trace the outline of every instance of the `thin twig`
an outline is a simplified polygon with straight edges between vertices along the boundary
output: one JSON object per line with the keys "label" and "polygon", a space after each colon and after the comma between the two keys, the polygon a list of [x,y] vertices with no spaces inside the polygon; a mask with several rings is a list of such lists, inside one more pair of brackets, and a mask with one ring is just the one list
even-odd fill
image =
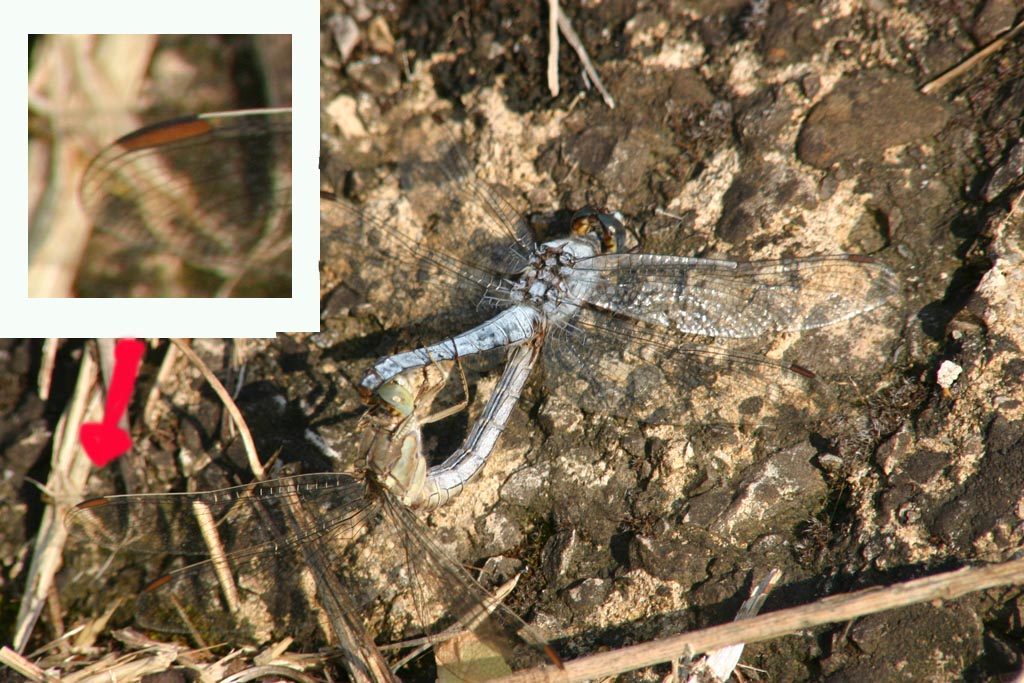
{"label": "thin twig", "polygon": [[78,436],[80,427],[87,414],[97,415],[101,409],[100,393],[94,390],[97,379],[97,367],[90,354],[84,353],[80,364],[78,380],[70,401],[59,421],[54,436],[50,472],[46,489],[53,502],[47,506],[40,522],[25,583],[25,590],[16,620],[12,641],[15,650],[23,651],[38,618],[60,564],[67,533],[63,523],[63,515],[69,498],[80,498],[91,466],[90,460],[81,456],[81,447]]}
{"label": "thin twig", "polygon": [[25,677],[28,680],[37,683],[56,683],[57,679],[49,675],[41,668],[35,664],[5,645],[6,646],[0,647],[0,663],[6,666]]}
{"label": "thin twig", "polygon": [[265,473],[250,432],[244,419],[230,395],[223,385],[207,366],[189,346],[186,340],[180,339],[171,339],[172,342],[200,372],[219,397],[230,415],[242,438],[249,464],[256,480],[265,480]]}
{"label": "thin twig", "polygon": [[549,0],[549,22],[548,26],[549,42],[547,75],[549,91],[553,97],[558,97],[560,90],[558,79],[558,56],[559,50],[558,27],[558,17],[561,13],[557,0]]}
{"label": "thin twig", "polygon": [[59,338],[48,338],[43,343],[40,361],[40,368],[37,377],[37,391],[39,396],[45,403],[49,398],[49,394],[52,381],[52,375],[55,364],[55,359],[59,344]]}
{"label": "thin twig", "polygon": [[734,644],[759,642],[831,623],[848,621],[866,615],[935,600],[951,600],[966,594],[996,587],[1024,584],[1024,558],[1000,564],[962,569],[888,586],[828,597],[811,604],[788,609],[655,641],[565,662],[564,672],[552,668],[532,669],[497,679],[501,683],[536,683],[542,681],[580,681],[616,675],[620,673],[669,661],[679,656],[694,655]]}
{"label": "thin twig", "polygon": [[919,90],[924,94],[930,94],[943,87],[948,83],[974,67],[981,61],[996,51],[1000,49],[1019,32],[1024,28],[1024,20],[965,60],[924,85]]}
{"label": "thin twig", "polygon": [[556,2],[553,7],[557,10],[558,26],[568,43],[574,49],[582,64],[586,73],[600,93],[607,106],[611,109],[615,108],[614,100],[603,84],[598,73],[592,63],[586,50],[567,17]]}
{"label": "thin twig", "polygon": [[66,297],[74,295],[74,284],[92,228],[81,207],[77,190],[88,161],[102,146],[120,134],[139,127],[141,123],[137,117],[139,95],[149,70],[157,36],[127,35],[92,36],[80,35],[48,35],[34,51],[28,86],[30,100],[36,104],[35,114],[45,116],[52,137],[31,139],[29,146],[30,196],[43,195],[36,207],[30,199],[28,285],[29,297]]}
{"label": "thin twig", "polygon": [[150,391],[147,397],[143,411],[143,424],[149,427],[153,426],[155,419],[154,413],[157,399],[159,398],[162,387],[173,370],[174,363],[177,356],[176,345],[170,344],[167,349]]}

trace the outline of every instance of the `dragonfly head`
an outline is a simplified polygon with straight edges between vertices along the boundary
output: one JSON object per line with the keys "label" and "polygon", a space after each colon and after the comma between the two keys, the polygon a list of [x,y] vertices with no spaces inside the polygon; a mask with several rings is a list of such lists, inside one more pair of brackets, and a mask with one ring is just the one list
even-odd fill
{"label": "dragonfly head", "polygon": [[402,434],[407,431],[415,406],[415,399],[411,390],[398,377],[381,385],[378,391],[360,391],[364,401],[370,406],[359,420],[358,430],[367,432],[369,440],[364,450],[367,454],[372,468],[372,462],[379,458],[372,453],[391,448],[391,443],[399,440]]}
{"label": "dragonfly head", "polygon": [[376,405],[378,402],[376,395],[377,389],[382,385],[382,378],[375,368],[371,367],[364,374],[359,383],[358,390],[361,398],[366,405]]}
{"label": "dragonfly head", "polygon": [[406,418],[411,414],[415,406],[414,392],[401,375],[395,377],[385,382],[381,382],[381,376],[372,368],[366,372],[358,387],[361,398],[365,404],[371,407],[371,414],[378,407],[383,408],[388,414],[388,418]]}
{"label": "dragonfly head", "polygon": [[586,206],[573,214],[569,229],[574,235],[581,238],[593,234],[601,244],[601,252],[605,254],[620,252],[624,250],[626,228],[623,224],[624,218],[622,213],[605,209],[600,209],[590,206]]}
{"label": "dragonfly head", "polygon": [[414,396],[411,390],[396,378],[381,385],[374,396],[377,403],[384,406],[390,411],[398,416],[407,417],[411,414],[415,406]]}
{"label": "dragonfly head", "polygon": [[623,251],[624,245],[625,229],[623,223],[624,218],[619,211],[609,212],[605,209],[598,209],[587,205],[572,216],[570,230],[575,236],[583,237],[589,234],[594,234],[602,244],[602,253],[614,253]]}

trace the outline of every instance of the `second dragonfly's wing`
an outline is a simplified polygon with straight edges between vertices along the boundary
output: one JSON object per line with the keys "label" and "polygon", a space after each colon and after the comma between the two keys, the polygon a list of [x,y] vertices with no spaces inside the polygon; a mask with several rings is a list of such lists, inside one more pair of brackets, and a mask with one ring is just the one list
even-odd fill
{"label": "second dragonfly's wing", "polygon": [[[371,627],[402,624],[402,613],[411,617],[437,641],[451,639],[462,624],[512,653],[521,666],[534,665],[546,656],[544,642],[502,605],[494,605],[489,595],[431,540],[419,519],[385,490],[345,474],[312,474],[267,481],[248,486],[198,493],[113,496],[85,501],[70,512],[66,523],[73,535],[112,549],[173,556],[184,555],[187,559],[149,584],[138,598],[139,625],[159,631],[190,633],[204,643],[261,643],[276,635],[290,635],[309,643],[324,637],[317,619],[322,580],[308,565],[308,544],[316,544],[315,552],[337,576],[346,603],[360,611],[353,619],[368,622]],[[404,603],[407,609],[394,612],[393,608]]]}
{"label": "second dragonfly's wing", "polygon": [[[496,677],[503,672],[538,666],[546,662],[561,667],[561,661],[539,632],[501,604],[433,541],[424,525],[414,513],[385,491],[381,491],[381,509],[397,545],[402,547],[416,621],[428,634],[428,640],[434,644],[444,642],[466,632],[472,632],[485,646],[493,660],[487,668]],[[461,671],[471,666],[475,669],[480,663],[471,664],[466,661],[454,661],[439,664],[450,671],[450,680],[462,680]]]}
{"label": "second dragonfly's wing", "polygon": [[[311,474],[268,481],[209,492],[112,496],[85,501],[68,513],[67,526],[73,536],[113,550],[164,556],[171,562],[160,566],[159,571],[168,572],[151,582],[140,595],[137,614],[141,625],[161,631],[193,633],[206,641],[251,642],[263,641],[274,625],[286,632],[315,627],[309,625],[308,586],[303,586],[302,562],[296,557],[303,544],[321,542],[324,537],[355,539],[370,513],[362,481],[345,474]],[[299,506],[316,525],[295,525],[292,507]]]}
{"label": "second dragonfly's wing", "polygon": [[[244,286],[262,296],[290,296],[291,230],[291,109],[268,109],[205,114],[154,124],[124,136],[99,153],[87,169],[81,185],[82,203],[98,231],[126,255],[144,253],[178,258],[189,267],[214,274],[225,280],[248,275]],[[95,247],[89,257],[98,259]],[[117,263],[112,255],[105,262]]]}

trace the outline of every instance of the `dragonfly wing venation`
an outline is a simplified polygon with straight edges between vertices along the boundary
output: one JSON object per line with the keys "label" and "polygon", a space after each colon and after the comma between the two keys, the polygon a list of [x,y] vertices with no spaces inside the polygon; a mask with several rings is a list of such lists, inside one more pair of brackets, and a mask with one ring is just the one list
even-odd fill
{"label": "dragonfly wing venation", "polygon": [[649,254],[610,254],[596,257],[576,267],[592,286],[587,289],[587,304],[617,316],[624,316],[681,334],[693,334],[716,338],[746,338],[788,331],[813,329],[842,321],[880,306],[897,293],[899,285],[894,272],[879,262],[855,256],[823,256],[792,260],[741,263]]}
{"label": "dragonfly wing venation", "polygon": [[[228,116],[206,115],[164,124],[164,136],[155,135],[159,130],[145,129],[119,140],[101,152],[86,171],[81,188],[83,203],[98,229],[113,236],[132,249],[177,255],[196,267],[217,269],[247,267],[255,260],[266,264],[279,262],[277,257],[290,246],[291,166],[291,113],[286,112],[266,115]],[[280,244],[256,253],[256,246],[270,234]],[[191,132],[172,136],[174,128],[186,128]]]}

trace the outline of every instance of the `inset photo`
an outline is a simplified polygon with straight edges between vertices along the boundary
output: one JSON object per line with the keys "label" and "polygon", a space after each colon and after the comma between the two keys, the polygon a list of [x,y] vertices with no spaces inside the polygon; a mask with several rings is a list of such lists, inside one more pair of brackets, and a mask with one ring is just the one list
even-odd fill
{"label": "inset photo", "polygon": [[29,184],[28,295],[34,298],[252,298],[288,298],[292,296],[292,89],[291,35],[43,35],[29,37]]}

